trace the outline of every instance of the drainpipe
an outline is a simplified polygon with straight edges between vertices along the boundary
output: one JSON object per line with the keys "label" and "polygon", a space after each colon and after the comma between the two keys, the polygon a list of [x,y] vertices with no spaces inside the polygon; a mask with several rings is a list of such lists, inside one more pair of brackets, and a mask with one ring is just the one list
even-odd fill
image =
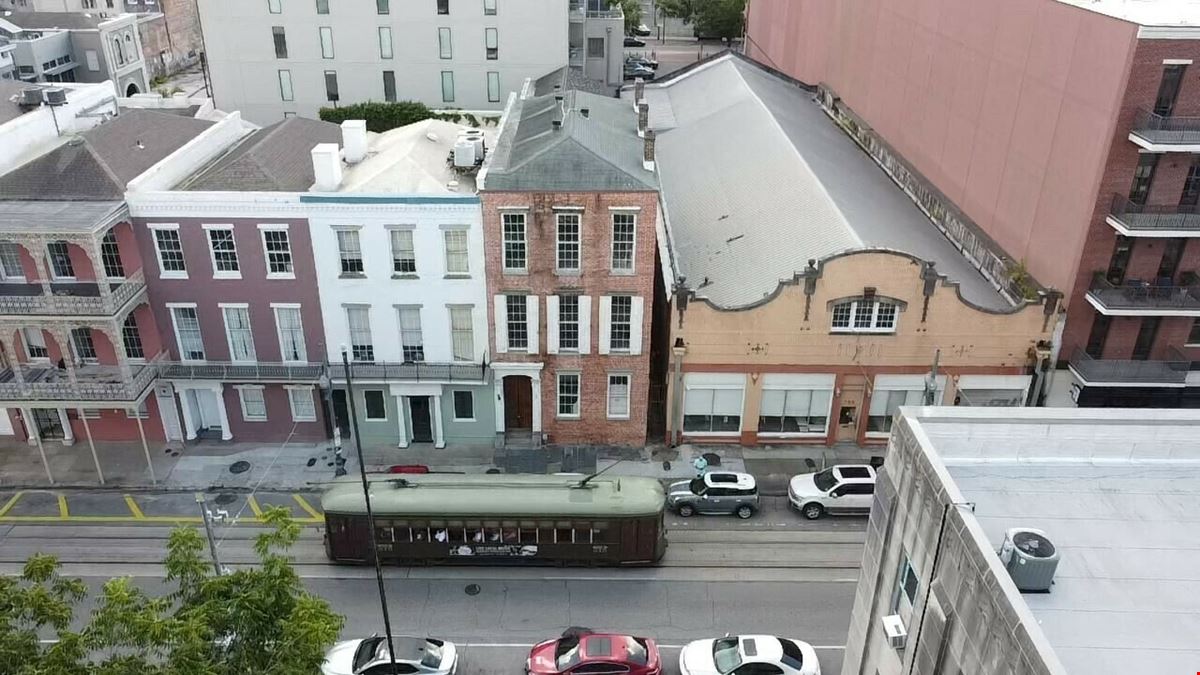
{"label": "drainpipe", "polygon": [[668,423],[669,437],[669,447],[678,447],[679,435],[677,429],[681,431],[683,381],[682,376],[682,360],[686,353],[686,347],[682,338],[677,337],[672,348],[672,353],[674,358],[671,412]]}

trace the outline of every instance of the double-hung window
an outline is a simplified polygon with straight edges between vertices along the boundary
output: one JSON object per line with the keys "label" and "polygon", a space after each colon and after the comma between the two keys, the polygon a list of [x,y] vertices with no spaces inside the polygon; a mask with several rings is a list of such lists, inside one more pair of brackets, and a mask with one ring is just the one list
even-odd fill
{"label": "double-hung window", "polygon": [[526,272],[527,260],[526,223],[526,214],[522,212],[502,213],[503,243],[503,268],[505,272]]}
{"label": "double-hung window", "polygon": [[630,415],[630,373],[609,373],[608,378],[607,407],[607,417],[611,419],[628,419]]}
{"label": "double-hung window", "polygon": [[28,358],[33,359],[49,359],[49,351],[41,328],[33,327],[22,328],[22,335]]}
{"label": "double-hung window", "polygon": [[67,243],[62,241],[55,241],[47,244],[47,251],[50,264],[50,269],[53,279],[75,279],[75,273],[69,253],[69,247]]}
{"label": "double-hung window", "polygon": [[403,362],[419,362],[424,361],[424,353],[420,306],[400,306],[398,310],[402,356]]}
{"label": "double-hung window", "polygon": [[301,310],[299,306],[277,305],[274,308],[282,358],[284,362],[302,363],[307,362],[307,355],[302,323]]}
{"label": "double-hung window", "polygon": [[369,308],[364,306],[348,306],[346,310],[351,346],[351,356],[354,361],[374,361],[374,353],[369,314]]}
{"label": "double-hung window", "polygon": [[472,306],[449,306],[451,329],[453,361],[473,361],[474,357]]}
{"label": "double-hung window", "polygon": [[26,278],[21,256],[21,247],[15,243],[11,242],[0,242],[0,278],[6,281],[13,282],[23,282]]}
{"label": "double-hung window", "polygon": [[97,357],[91,328],[86,327],[76,328],[71,330],[71,339],[76,357],[82,362],[95,362]]}
{"label": "double-hung window", "polygon": [[562,351],[578,351],[580,343],[580,295],[559,295],[558,300],[558,348]]}
{"label": "double-hung window", "polygon": [[558,272],[574,273],[579,271],[581,262],[580,243],[580,214],[576,212],[565,213],[561,212],[556,214],[557,234],[556,261],[556,268]]}
{"label": "double-hung window", "polygon": [[896,330],[898,307],[895,303],[884,300],[861,298],[839,302],[833,305],[831,325],[833,332],[847,332],[892,333]]}
{"label": "double-hung window", "polygon": [[390,237],[393,265],[393,273],[397,275],[411,275],[417,272],[413,234],[412,229],[402,229],[398,228],[390,230]]}
{"label": "double-hung window", "polygon": [[170,227],[157,227],[153,228],[157,256],[160,264],[161,276],[165,278],[187,278],[186,266],[180,237],[177,225]]}
{"label": "double-hung window", "polygon": [[337,230],[337,237],[341,274],[345,276],[360,276],[364,274],[364,263],[358,230]]}
{"label": "double-hung window", "polygon": [[248,305],[223,305],[222,310],[224,318],[227,340],[229,346],[230,360],[234,362],[251,363],[256,362],[256,353],[253,340]]}
{"label": "double-hung window", "polygon": [[122,339],[127,359],[145,359],[144,349],[135,315],[131,313],[124,322],[122,328]]}
{"label": "double-hung window", "polygon": [[251,422],[267,421],[267,411],[263,386],[253,385],[241,385],[237,387],[241,405],[243,420]]}
{"label": "double-hung window", "polygon": [[104,236],[101,243],[101,253],[102,261],[105,277],[109,279],[121,279],[125,277],[125,273],[121,257],[115,229],[110,229]]}
{"label": "double-hung window", "polygon": [[267,278],[294,278],[294,269],[288,229],[284,226],[272,226],[260,225],[265,256],[267,264]]}
{"label": "double-hung window", "polygon": [[526,296],[520,295],[506,295],[507,331],[507,345],[510,350],[528,350],[529,338],[527,319],[527,303]]}
{"label": "double-hung window", "polygon": [[387,419],[387,396],[383,390],[369,390],[363,391],[365,419],[371,421],[383,421]]}
{"label": "double-hung window", "polygon": [[464,275],[469,274],[468,231],[464,229],[448,229],[443,232],[445,253],[445,270],[447,275]]}
{"label": "double-hung window", "polygon": [[610,349],[614,351],[629,351],[631,346],[632,329],[632,310],[633,300],[632,296],[612,296],[611,301]]}
{"label": "double-hung window", "polygon": [[636,213],[616,212],[612,214],[612,235],[611,270],[615,273],[632,273],[634,269],[634,259],[636,232]]}
{"label": "double-hung window", "polygon": [[294,422],[312,422],[317,420],[313,388],[308,386],[291,386],[287,388],[291,415]]}
{"label": "double-hung window", "polygon": [[210,226],[205,228],[208,236],[214,278],[241,278],[239,261],[235,242],[233,229],[228,227],[214,227]]}
{"label": "double-hung window", "polygon": [[192,305],[171,307],[172,314],[181,360],[186,361],[203,361],[206,357],[196,307]]}
{"label": "double-hung window", "polygon": [[557,375],[557,416],[561,418],[580,418],[580,373],[560,372]]}

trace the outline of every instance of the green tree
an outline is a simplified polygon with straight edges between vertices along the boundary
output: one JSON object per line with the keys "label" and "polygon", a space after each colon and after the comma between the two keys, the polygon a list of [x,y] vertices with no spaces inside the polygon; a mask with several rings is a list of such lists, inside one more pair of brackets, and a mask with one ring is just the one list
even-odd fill
{"label": "green tree", "polygon": [[697,0],[694,22],[697,33],[702,36],[720,37],[728,44],[734,37],[740,37],[744,31],[744,20],[746,0]]}
{"label": "green tree", "polygon": [[619,7],[623,12],[624,16],[624,24],[625,34],[632,35],[637,28],[642,24],[643,10],[641,0],[608,0],[608,6],[611,8]]}
{"label": "green tree", "polygon": [[663,16],[680,19],[687,22],[693,21],[697,13],[698,4],[704,0],[657,0],[656,6]]}
{"label": "green tree", "polygon": [[[87,671],[84,658],[86,650],[82,636],[70,629],[75,617],[75,606],[86,596],[87,588],[81,580],[64,578],[58,574],[59,564],[54,556],[35,554],[26,563],[19,577],[0,577],[0,675],[84,675]],[[51,634],[57,642],[44,644],[40,641]]]}

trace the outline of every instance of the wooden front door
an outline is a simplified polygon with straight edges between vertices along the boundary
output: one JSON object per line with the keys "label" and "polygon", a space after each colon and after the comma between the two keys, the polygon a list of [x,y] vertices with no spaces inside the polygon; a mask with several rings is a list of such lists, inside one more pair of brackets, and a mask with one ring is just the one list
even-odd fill
{"label": "wooden front door", "polygon": [[532,429],[532,382],[530,378],[522,376],[509,376],[504,378],[505,431]]}
{"label": "wooden front door", "polygon": [[430,406],[430,397],[426,396],[408,396],[412,425],[412,442],[417,443],[429,443],[434,441],[433,436]]}
{"label": "wooden front door", "polygon": [[837,410],[834,411],[837,427],[836,438],[837,442],[847,442],[856,443],[858,439],[858,433],[861,423],[861,417],[864,413],[863,406],[866,383],[865,377],[857,376],[846,376],[841,383],[841,394]]}

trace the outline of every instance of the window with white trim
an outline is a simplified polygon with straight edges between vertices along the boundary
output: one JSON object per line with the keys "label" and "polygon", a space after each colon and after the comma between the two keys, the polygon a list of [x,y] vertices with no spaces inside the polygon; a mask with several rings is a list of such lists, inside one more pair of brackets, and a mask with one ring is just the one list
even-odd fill
{"label": "window with white trim", "polygon": [[178,229],[171,229],[155,228],[153,231],[160,268],[163,276],[186,277],[186,265]]}
{"label": "window with white trim", "polygon": [[75,279],[75,273],[69,253],[69,247],[67,243],[63,241],[54,241],[47,244],[47,252],[50,264],[50,271],[54,279]]}
{"label": "window with white trim", "polygon": [[413,231],[408,229],[391,229],[390,234],[390,240],[392,252],[393,268],[393,274],[416,274],[417,270],[416,266],[413,236]]}
{"label": "window with white trim", "polygon": [[913,610],[916,606],[920,587],[920,579],[906,551],[902,551],[892,600],[890,613],[900,615],[905,618],[911,617]]}
{"label": "window with white trim", "polygon": [[296,422],[314,422],[317,418],[313,389],[309,387],[287,387],[292,420]]}
{"label": "window with white trim", "polygon": [[49,359],[49,354],[48,348],[45,341],[43,332],[41,328],[23,328],[22,333],[23,341],[25,345],[28,358],[33,359]]}
{"label": "window with white trim", "polygon": [[115,228],[106,232],[101,242],[101,252],[102,264],[105,276],[110,279],[120,279],[125,277],[125,273],[119,249]]}
{"label": "window with white trim", "polygon": [[455,390],[453,393],[453,408],[455,421],[474,421],[474,405],[473,392],[469,390]]}
{"label": "window with white trim", "polygon": [[353,360],[369,362],[374,361],[374,354],[369,314],[369,308],[360,306],[346,307],[351,347],[351,356]]}
{"label": "window with white trim", "polygon": [[898,412],[899,407],[907,405],[923,405],[925,393],[923,389],[897,390],[883,390],[876,388],[871,393],[867,430],[870,433],[889,433],[891,429],[894,418]]}
{"label": "window with white trim", "polygon": [[369,421],[383,421],[387,419],[387,409],[385,392],[381,390],[364,390],[363,394],[364,398],[364,407],[365,419]]}
{"label": "window with white trim", "polygon": [[561,295],[558,299],[558,345],[560,351],[579,351],[580,296],[576,295]]}
{"label": "window with white trim", "polygon": [[509,350],[528,350],[529,330],[527,322],[527,303],[526,296],[520,295],[506,295],[507,323],[507,342]]}
{"label": "window with white trim", "polygon": [[248,307],[240,306],[224,306],[222,310],[230,353],[230,360],[234,362],[246,362],[251,363],[256,361],[256,354],[253,340]]}
{"label": "window with white trim", "polygon": [[580,214],[576,212],[566,213],[556,213],[557,232],[556,269],[560,272],[578,272],[580,268]]}
{"label": "window with white trim", "polygon": [[360,276],[364,274],[364,263],[358,230],[337,230],[337,237],[341,275]]}
{"label": "window with white trim", "polygon": [[896,330],[898,308],[896,304],[885,300],[860,298],[837,303],[832,306],[832,332],[873,332],[890,333]]}
{"label": "window with white trim", "polygon": [[617,295],[611,297],[610,342],[610,350],[615,351],[630,351],[631,342],[632,310],[633,300],[632,296]]}
{"label": "window with white trim", "polygon": [[80,362],[95,362],[97,357],[91,328],[85,327],[72,329],[70,334],[72,345],[75,355]]}
{"label": "window with white trim", "polygon": [[21,260],[21,247],[17,244],[13,242],[0,242],[0,272],[2,272],[2,278],[7,281],[24,281],[26,277]]}
{"label": "window with white trim", "polygon": [[290,246],[289,230],[283,228],[274,227],[261,229],[262,238],[267,265],[267,278],[294,278],[293,258]]}
{"label": "window with white trim", "polygon": [[505,272],[526,272],[527,260],[526,227],[526,214],[522,212],[511,212],[502,214],[504,256],[503,267]]}
{"label": "window with white trim", "polygon": [[402,361],[407,362],[419,362],[424,361],[423,339],[420,306],[403,306],[397,308],[398,312],[400,332],[400,339],[402,350]]}
{"label": "window with white trim", "polygon": [[177,339],[178,346],[181,360],[188,361],[205,361],[205,352],[196,307],[189,306],[171,308]]}
{"label": "window with white trim", "polygon": [[818,433],[824,434],[827,429],[832,393],[831,389],[763,389],[760,404],[758,432],[762,434]]}
{"label": "window with white trim", "polygon": [[609,373],[608,378],[607,403],[607,416],[611,419],[628,419],[630,415],[630,374],[624,373]]}
{"label": "window with white trim", "polygon": [[683,431],[687,433],[720,433],[739,432],[741,428],[743,388],[689,388],[685,390]]}
{"label": "window with white trim", "polygon": [[248,422],[267,421],[267,413],[264,389],[258,386],[239,386],[238,389],[243,419]]}
{"label": "window with white trim", "polygon": [[207,232],[214,273],[214,277],[233,277],[240,278],[240,269],[233,230],[229,228],[208,228]]}
{"label": "window with white trim", "polygon": [[306,346],[303,332],[301,312],[300,307],[275,307],[274,309],[281,351],[281,357],[283,362],[307,362]]}
{"label": "window with white trim", "polygon": [[445,255],[445,264],[446,274],[461,275],[469,274],[468,237],[468,232],[464,229],[448,229],[443,232]]}
{"label": "window with white trim", "polygon": [[453,361],[474,361],[472,306],[448,306],[451,324]]}
{"label": "window with white trim", "polygon": [[612,237],[611,268],[612,272],[622,272],[631,273],[634,269],[634,256],[636,236],[636,225],[637,213],[615,212],[612,215]]}
{"label": "window with white trim", "polygon": [[561,418],[580,418],[580,373],[558,372],[557,377],[557,416]]}
{"label": "window with white trim", "polygon": [[144,349],[135,315],[131,313],[124,322],[122,328],[122,338],[125,351],[127,358],[132,359],[145,359]]}

